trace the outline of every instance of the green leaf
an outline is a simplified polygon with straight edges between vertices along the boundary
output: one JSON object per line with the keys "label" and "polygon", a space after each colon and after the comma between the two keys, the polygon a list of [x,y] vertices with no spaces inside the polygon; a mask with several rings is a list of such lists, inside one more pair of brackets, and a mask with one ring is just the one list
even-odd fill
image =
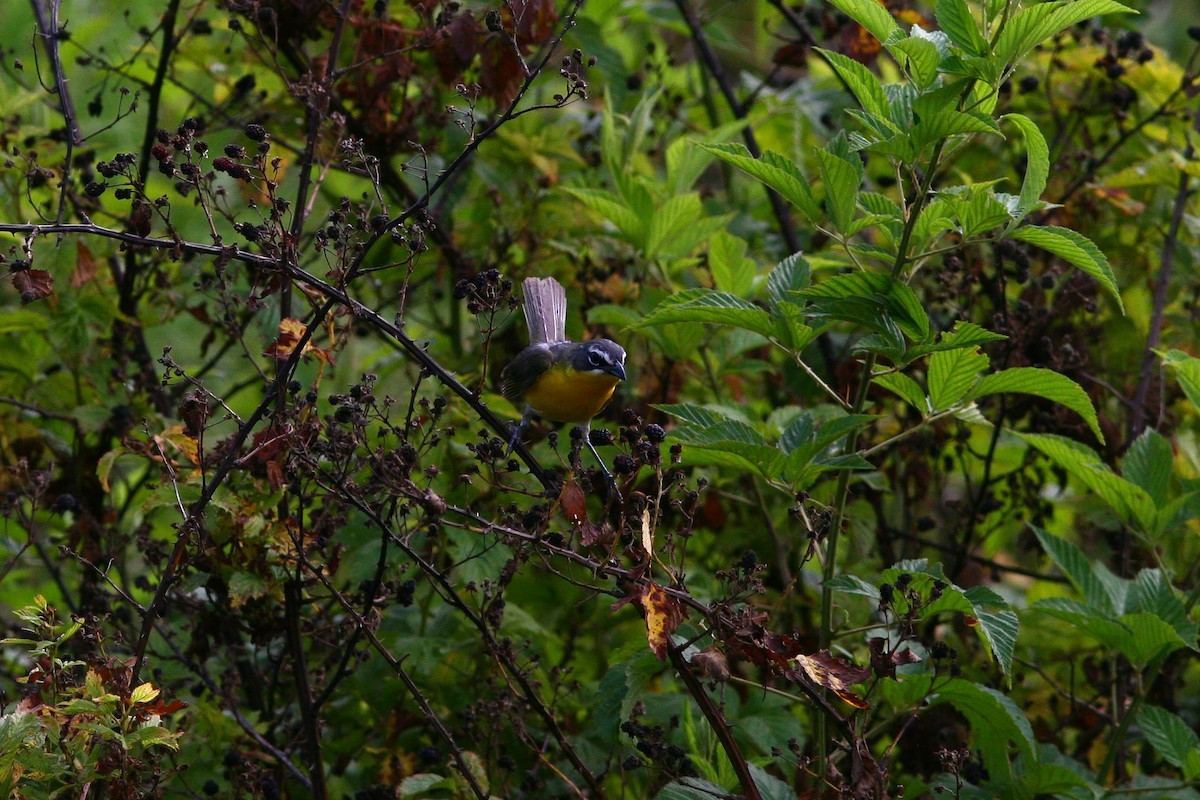
{"label": "green leaf", "polygon": [[1165,574],[1160,569],[1147,569],[1139,571],[1133,582],[1133,589],[1130,605],[1132,610],[1152,613],[1174,628],[1184,641],[1195,641],[1197,626],[1189,620],[1187,610],[1182,601],[1176,594]]}
{"label": "green leaf", "polygon": [[940,109],[931,113],[918,113],[918,120],[912,131],[911,136],[913,145],[918,151],[925,146],[954,135],[967,135],[979,133],[992,134],[1000,134],[999,128],[991,118],[981,114],[961,112],[948,109]]}
{"label": "green leaf", "polygon": [[578,200],[586,207],[611,222],[631,241],[639,243],[643,240],[648,220],[638,216],[625,202],[605,190],[565,187],[564,191]]}
{"label": "green leaf", "polygon": [[767,281],[768,295],[773,303],[778,304],[790,299],[789,293],[798,292],[808,286],[810,282],[810,268],[808,263],[801,253],[797,252],[779,262],[770,273]]}
{"label": "green leaf", "polygon": [[[887,330],[880,315],[890,317],[910,339],[921,342],[929,337],[929,319],[920,300],[909,286],[883,272],[851,272],[834,276],[799,293],[810,300],[816,313],[824,313],[835,318],[857,321],[874,330],[883,331]],[[834,311],[839,308],[855,309],[866,309],[866,315],[856,314],[851,317],[839,317]],[[844,300],[856,301],[853,306],[836,302]]]}
{"label": "green leaf", "polygon": [[701,406],[692,404],[656,404],[652,407],[658,410],[696,426],[705,427],[712,426],[729,419],[729,417]]}
{"label": "green leaf", "polygon": [[1166,504],[1172,473],[1174,455],[1171,445],[1165,437],[1150,429],[1146,429],[1130,446],[1122,462],[1122,476],[1145,490],[1157,506],[1161,506]]}
{"label": "green leaf", "polygon": [[819,48],[814,48],[830,65],[849,89],[864,111],[879,119],[886,119],[890,116],[888,100],[879,79],[861,63],[839,53]]}
{"label": "green leaf", "polygon": [[1017,614],[1001,596],[985,586],[974,586],[962,592],[973,608],[972,616],[976,619],[982,636],[989,646],[1004,675],[1010,675],[1019,628],[1019,620]]}
{"label": "green leaf", "polygon": [[887,41],[892,34],[900,29],[895,20],[883,6],[874,0],[830,0],[831,4],[847,15],[864,28],[881,43]]}
{"label": "green leaf", "polygon": [[1085,555],[1074,543],[1031,525],[1032,530],[1046,552],[1084,598],[1088,604],[1097,608],[1106,616],[1114,617],[1121,609],[1099,578]]}
{"label": "green leaf", "polygon": [[1176,379],[1195,408],[1200,410],[1200,358],[1196,358],[1178,350],[1169,350],[1163,358],[1163,364],[1175,374]]}
{"label": "green leaf", "polygon": [[718,231],[709,241],[709,256],[708,265],[717,289],[743,298],[751,293],[757,271],[754,261],[745,256],[747,245],[745,241],[725,231]]}
{"label": "green leaf", "polygon": [[698,194],[694,192],[673,197],[661,205],[652,215],[645,239],[644,250],[647,258],[653,258],[660,254],[666,244],[673,245],[671,252],[679,255],[686,254],[678,245],[680,235],[704,216],[701,202]]}
{"label": "green leaf", "polygon": [[979,375],[990,365],[990,359],[976,348],[957,348],[957,349],[937,351],[930,357],[927,379],[930,401],[934,412],[945,410],[962,400],[979,379]]}
{"label": "green leaf", "polygon": [[941,29],[950,39],[952,43],[970,56],[983,56],[987,51],[987,42],[982,35],[977,22],[964,0],[938,0],[935,11],[935,16]]}
{"label": "green leaf", "polygon": [[1112,472],[1091,449],[1067,438],[1051,434],[1018,433],[1017,435],[1067,470],[1069,474],[1103,499],[1126,523],[1140,527],[1144,531],[1154,531],[1157,520],[1156,508],[1150,496],[1140,487]]}
{"label": "green leaf", "polygon": [[1171,625],[1155,614],[1147,612],[1122,615],[1118,620],[1129,628],[1130,634],[1128,641],[1123,643],[1121,651],[1135,666],[1142,667],[1164,652],[1170,652],[1190,646],[1194,647],[1195,642],[1186,642]]}
{"label": "green leaf", "polygon": [[1011,222],[1012,216],[1008,207],[997,196],[994,192],[978,192],[968,200],[958,205],[956,213],[963,236],[974,236]]}
{"label": "green leaf", "polygon": [[1094,407],[1090,399],[1079,385],[1066,376],[1048,369],[1029,367],[1015,367],[984,376],[970,393],[970,399],[975,400],[991,394],[1011,392],[1035,395],[1067,407],[1082,417],[1098,440],[1103,444],[1104,440]]}
{"label": "green leaf", "polygon": [[797,208],[813,223],[820,222],[823,217],[820,208],[812,194],[808,181],[791,160],[770,151],[764,153],[762,159],[755,159],[743,145],[734,143],[712,145],[698,142],[700,147],[712,153],[722,160],[754,177],[772,189]]}
{"label": "green leaf", "polygon": [[1117,289],[1117,282],[1107,259],[1097,246],[1086,236],[1068,228],[1059,228],[1054,225],[1026,225],[1008,232],[1008,238],[1030,243],[1035,247],[1039,247],[1092,276],[1117,303],[1117,307],[1124,313],[1124,305],[1121,301],[1121,291]]}
{"label": "green leaf", "polygon": [[908,355],[913,359],[930,353],[961,348],[971,348],[991,342],[1006,340],[1007,336],[989,331],[974,323],[959,321],[951,331],[941,333],[937,342],[914,345],[909,351]]}
{"label": "green leaf", "polygon": [[1026,116],[1015,112],[1001,116],[1002,120],[1013,122],[1021,131],[1026,143],[1027,165],[1018,203],[1017,214],[1014,224],[1024,217],[1039,204],[1048,179],[1050,164],[1048,147],[1044,137],[1036,124]]}
{"label": "green leaf", "polygon": [[700,322],[737,327],[770,337],[775,333],[774,321],[767,312],[750,302],[729,293],[703,289],[695,289],[676,293],[665,299],[634,327],[644,327],[681,322]]}
{"label": "green leaf", "polygon": [[1143,705],[1136,720],[1147,740],[1165,760],[1182,771],[1186,781],[1191,781],[1200,775],[1200,738],[1179,716],[1159,707],[1151,705]]}
{"label": "green leaf", "polygon": [[992,56],[1006,64],[1011,64],[1038,45],[1060,32],[1078,23],[1095,16],[1114,13],[1136,13],[1131,9],[1112,0],[1075,0],[1071,2],[1048,2],[1028,7],[1019,11],[1010,18],[997,39]]}
{"label": "green leaf", "polygon": [[874,377],[873,382],[899,396],[916,409],[924,416],[931,413],[930,402],[924,391],[916,381],[907,375],[901,373],[889,372]]}
{"label": "green leaf", "polygon": [[860,180],[859,172],[843,158],[824,149],[819,149],[815,151],[823,181],[825,193],[825,209],[837,230],[847,231],[853,220]]}
{"label": "green leaf", "polygon": [[941,55],[935,43],[929,39],[918,36],[910,36],[890,43],[886,47],[903,69],[910,75],[917,86],[923,88],[930,86],[937,77]]}
{"label": "green leaf", "polygon": [[654,800],[709,800],[730,796],[720,785],[698,778],[686,777],[670,783],[665,786],[654,796]]}
{"label": "green leaf", "polygon": [[1009,743],[1015,744],[1020,752],[1031,755],[1036,745],[1030,722],[1013,701],[998,691],[957,678],[944,683],[939,678],[936,694],[931,698],[930,703],[949,703],[967,718],[973,735],[985,760],[984,766],[994,775],[1003,774],[1008,765],[1006,755]]}

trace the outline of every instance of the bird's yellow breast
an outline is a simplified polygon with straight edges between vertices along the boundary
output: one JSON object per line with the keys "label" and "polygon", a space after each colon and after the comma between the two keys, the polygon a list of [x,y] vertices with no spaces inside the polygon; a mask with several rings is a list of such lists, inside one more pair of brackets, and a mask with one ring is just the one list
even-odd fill
{"label": "bird's yellow breast", "polygon": [[555,366],[543,373],[524,395],[524,400],[546,419],[562,422],[584,422],[589,420],[601,410],[611,397],[619,380],[611,374],[578,371],[562,366]]}

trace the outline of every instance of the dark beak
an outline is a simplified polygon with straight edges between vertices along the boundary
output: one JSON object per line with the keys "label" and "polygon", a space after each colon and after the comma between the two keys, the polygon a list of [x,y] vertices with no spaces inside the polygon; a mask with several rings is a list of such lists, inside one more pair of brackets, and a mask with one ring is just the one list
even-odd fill
{"label": "dark beak", "polygon": [[624,367],[622,364],[614,364],[608,371],[622,381],[626,380],[626,375]]}

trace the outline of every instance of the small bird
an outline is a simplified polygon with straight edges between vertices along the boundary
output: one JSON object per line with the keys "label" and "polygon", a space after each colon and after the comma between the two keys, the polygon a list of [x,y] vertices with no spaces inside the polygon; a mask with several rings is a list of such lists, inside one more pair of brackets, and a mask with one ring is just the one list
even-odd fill
{"label": "small bird", "polygon": [[615,481],[589,438],[591,420],[610,400],[617,384],[626,378],[625,368],[626,352],[619,344],[604,338],[575,343],[568,340],[565,333],[567,308],[565,288],[554,278],[528,278],[523,282],[525,316],[530,342],[503,371],[501,390],[505,397],[514,403],[525,402],[524,414],[509,443],[510,452],[535,413],[551,421],[580,423],[584,441],[597,460],[610,485],[615,487]]}

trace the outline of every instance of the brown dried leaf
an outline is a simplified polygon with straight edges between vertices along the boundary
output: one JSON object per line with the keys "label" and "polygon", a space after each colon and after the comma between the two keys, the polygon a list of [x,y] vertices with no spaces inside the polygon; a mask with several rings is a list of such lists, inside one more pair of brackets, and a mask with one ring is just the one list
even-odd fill
{"label": "brown dried leaf", "polygon": [[825,649],[811,656],[802,654],[795,656],[793,660],[810,680],[832,691],[849,704],[860,709],[870,708],[870,704],[850,689],[851,685],[864,681],[871,676],[871,669],[854,665],[833,656]]}
{"label": "brown dried leaf", "polygon": [[699,675],[714,681],[721,682],[727,681],[730,675],[727,657],[714,645],[693,655],[690,663]]}
{"label": "brown dried leaf", "polygon": [[11,273],[13,284],[19,293],[23,304],[27,304],[48,297],[53,294],[53,279],[50,273],[44,270],[28,269],[22,269]]}
{"label": "brown dried leaf", "polygon": [[82,240],[77,240],[77,257],[76,266],[69,277],[69,284],[77,290],[94,279],[97,268],[97,262],[94,255]]}
{"label": "brown dried leaf", "polygon": [[869,640],[869,645],[872,670],[877,676],[895,678],[897,666],[919,662],[920,658],[909,648],[887,651],[888,641],[881,637],[876,637]]}

